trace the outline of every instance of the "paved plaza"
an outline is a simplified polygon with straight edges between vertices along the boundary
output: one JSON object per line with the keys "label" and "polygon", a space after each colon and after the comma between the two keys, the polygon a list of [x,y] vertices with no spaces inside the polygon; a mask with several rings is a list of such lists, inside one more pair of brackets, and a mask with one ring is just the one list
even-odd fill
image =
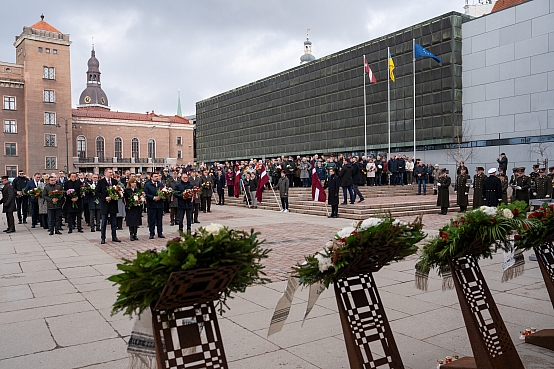
{"label": "paved plaza", "polygon": [[[126,342],[133,322],[123,315],[110,316],[110,308],[115,299],[116,288],[105,279],[116,272],[116,263],[123,257],[131,257],[139,250],[164,247],[165,239],[148,240],[145,226],[139,229],[139,242],[129,242],[127,230],[117,232],[123,243],[100,245],[98,231],[50,236],[41,228],[31,229],[29,225],[17,225],[17,233],[0,235],[0,369],[63,369],[67,368],[118,369],[127,368]],[[328,369],[349,368],[333,289],[324,292],[302,328],[301,323],[307,301],[307,290],[298,290],[289,319],[281,332],[267,338],[267,331],[273,310],[285,287],[285,280],[291,266],[302,259],[302,255],[318,251],[337,230],[351,224],[349,220],[226,206],[215,206],[212,213],[200,215],[201,225],[217,222],[234,228],[259,230],[266,246],[274,249],[266,263],[268,275],[274,283],[252,287],[228,302],[231,308],[219,322],[230,368],[238,369],[261,368]],[[440,279],[432,272],[427,293],[414,289],[414,258],[390,265],[374,275],[405,366],[414,369],[435,368],[437,358],[454,355],[467,356],[472,354],[455,291],[442,292]],[[507,283],[500,283],[502,255],[498,255],[492,260],[482,261],[480,265],[521,358],[526,368],[554,368],[554,352],[526,344],[519,340],[519,332],[527,327],[554,328],[554,311],[536,262],[527,262],[524,275]],[[427,214],[424,218],[426,232],[433,235],[450,217]],[[176,236],[177,228],[165,224],[166,237]],[[0,218],[0,227],[6,227],[4,214]]]}

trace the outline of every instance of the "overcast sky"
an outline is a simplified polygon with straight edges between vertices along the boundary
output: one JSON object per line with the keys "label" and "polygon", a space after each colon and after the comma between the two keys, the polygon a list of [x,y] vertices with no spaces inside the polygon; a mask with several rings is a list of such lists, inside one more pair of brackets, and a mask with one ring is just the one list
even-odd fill
{"label": "overcast sky", "polygon": [[90,56],[92,36],[102,75],[102,88],[106,92],[112,110],[136,112],[154,111],[166,115],[174,115],[177,111],[177,92],[180,88],[183,115],[195,114],[195,102],[299,65],[307,28],[311,28],[310,37],[316,58],[328,55],[453,10],[463,13],[464,0],[398,0],[392,1],[358,0],[335,1],[327,0],[225,0],[213,1],[163,0],[155,1],[133,0],[98,0],[92,1],[52,0],[48,1],[26,0],[19,2],[12,1],[2,4],[2,20],[0,24],[0,61],[15,63],[14,36],[21,34],[23,26],[29,26],[40,20],[41,13],[45,14],[45,20],[63,33],[70,34],[73,106],[77,105],[80,94],[86,85],[87,60]]}

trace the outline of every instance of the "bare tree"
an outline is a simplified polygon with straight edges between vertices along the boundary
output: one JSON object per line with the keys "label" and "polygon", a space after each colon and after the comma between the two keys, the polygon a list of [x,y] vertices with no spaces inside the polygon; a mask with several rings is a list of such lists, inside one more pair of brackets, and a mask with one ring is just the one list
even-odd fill
{"label": "bare tree", "polygon": [[[539,141],[535,143],[530,144],[529,149],[531,157],[534,154],[540,156],[540,163],[546,166],[547,164],[548,158],[551,152],[551,150],[554,145],[554,143],[545,141],[543,136],[542,129],[542,124],[541,120],[537,116],[538,125],[539,123],[539,131],[538,129],[539,136]],[[537,163],[539,163],[539,159],[537,159]]]}
{"label": "bare tree", "polygon": [[456,115],[450,117],[451,124],[455,141],[455,143],[449,145],[445,151],[446,160],[455,162],[457,167],[460,162],[470,162],[477,154],[478,148],[470,145],[472,140],[473,128],[466,124],[466,126],[460,122],[462,116]]}

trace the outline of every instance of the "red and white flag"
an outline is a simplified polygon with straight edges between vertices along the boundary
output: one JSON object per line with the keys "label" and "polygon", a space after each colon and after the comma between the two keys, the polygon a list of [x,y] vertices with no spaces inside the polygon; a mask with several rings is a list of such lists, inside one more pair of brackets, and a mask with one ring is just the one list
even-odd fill
{"label": "red and white flag", "polygon": [[375,75],[373,74],[371,69],[364,55],[364,72],[368,74],[369,82],[372,83],[377,83],[377,81]]}
{"label": "red and white flag", "polygon": [[241,192],[240,185],[241,173],[238,165],[235,165],[235,169],[234,188],[234,196],[237,198],[239,198]]}
{"label": "red and white flag", "polygon": [[313,201],[324,202],[326,201],[326,194],[320,181],[315,167],[315,162],[312,161],[312,199]]}
{"label": "red and white flag", "polygon": [[265,165],[263,165],[262,164],[260,177],[256,191],[256,198],[258,202],[262,202],[262,194],[264,186],[269,182],[269,180],[266,169]]}

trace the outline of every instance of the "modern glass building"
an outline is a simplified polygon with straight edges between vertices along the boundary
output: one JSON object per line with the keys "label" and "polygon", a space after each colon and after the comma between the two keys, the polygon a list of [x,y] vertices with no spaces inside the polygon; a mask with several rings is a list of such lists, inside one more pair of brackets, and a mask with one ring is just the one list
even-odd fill
{"label": "modern glass building", "polygon": [[379,82],[366,85],[367,103],[367,135],[368,151],[372,153],[387,152],[388,142],[387,74],[387,49],[389,46],[395,65],[395,82],[390,81],[391,111],[391,151],[411,152],[413,145],[413,90],[412,55],[413,39],[443,60],[442,65],[429,58],[416,60],[416,141],[419,150],[455,142],[454,127],[462,124],[462,70],[461,65],[462,37],[461,32],[462,22],[470,18],[456,12],[451,12],[399,31],[316,60],[300,66],[198,102],[196,106],[197,124],[197,158],[201,161],[214,161],[320,153],[364,152],[364,123],[363,56],[364,54]]}

